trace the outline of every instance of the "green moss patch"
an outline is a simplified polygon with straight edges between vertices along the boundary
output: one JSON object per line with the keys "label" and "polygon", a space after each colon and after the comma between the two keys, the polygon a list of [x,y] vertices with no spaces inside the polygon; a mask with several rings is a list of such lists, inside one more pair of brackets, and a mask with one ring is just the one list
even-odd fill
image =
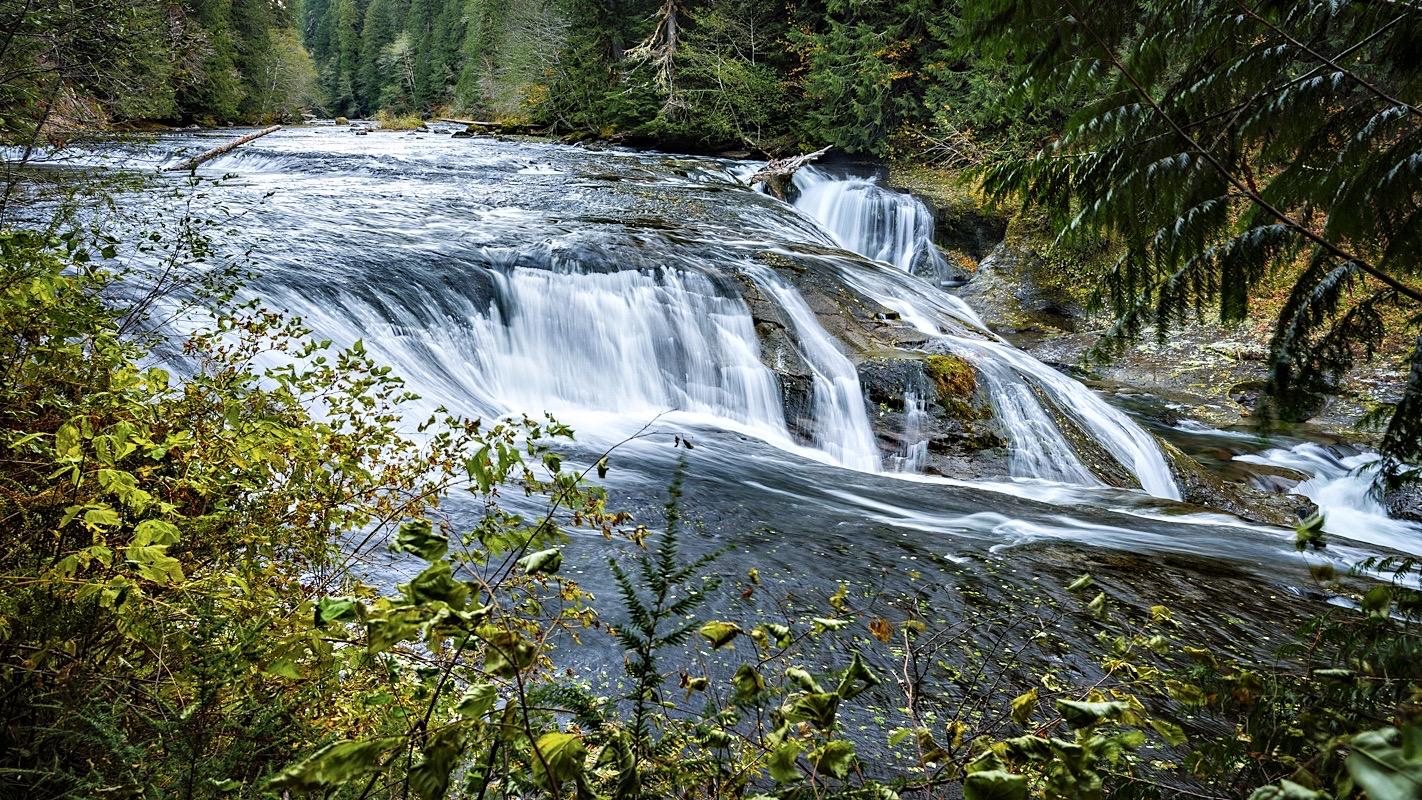
{"label": "green moss patch", "polygon": [[924,360],[926,373],[934,381],[943,404],[947,406],[962,402],[971,397],[977,387],[975,368],[963,358],[953,355],[940,354],[927,356]]}

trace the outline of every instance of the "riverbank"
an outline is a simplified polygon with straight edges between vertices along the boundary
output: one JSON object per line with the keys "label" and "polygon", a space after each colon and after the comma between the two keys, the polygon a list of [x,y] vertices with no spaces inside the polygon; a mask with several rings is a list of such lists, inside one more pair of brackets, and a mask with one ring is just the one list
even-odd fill
{"label": "riverbank", "polygon": [[[1155,394],[1177,414],[1215,427],[1289,431],[1290,423],[1256,415],[1268,372],[1269,339],[1293,276],[1285,272],[1272,276],[1252,298],[1247,320],[1229,325],[1202,319],[1175,326],[1162,342],[1149,327],[1117,356],[1103,360],[1086,360],[1115,321],[1108,312],[1092,305],[1118,255],[1109,243],[1072,249],[1059,244],[1040,219],[988,203],[972,189],[972,178],[963,172],[939,170],[915,164],[893,164],[885,184],[923,198],[939,213],[938,243],[973,276],[959,292],[976,307],[993,330],[1038,358],[1104,385]],[[1372,359],[1360,359],[1331,396],[1305,421],[1318,433],[1368,445],[1376,442],[1381,433],[1365,424],[1371,414],[1384,404],[1398,401],[1406,380],[1406,359],[1410,350],[1400,313],[1388,315],[1390,331],[1381,340]],[[1000,243],[985,252],[978,231],[1002,230]]]}

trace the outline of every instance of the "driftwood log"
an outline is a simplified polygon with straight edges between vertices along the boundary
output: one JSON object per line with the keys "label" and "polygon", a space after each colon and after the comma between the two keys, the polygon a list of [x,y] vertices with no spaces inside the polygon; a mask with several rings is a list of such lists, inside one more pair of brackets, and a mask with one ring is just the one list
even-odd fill
{"label": "driftwood log", "polygon": [[781,200],[787,200],[787,192],[796,171],[826,155],[832,147],[826,147],[814,152],[788,158],[772,160],[748,180],[751,185],[763,182],[770,193]]}
{"label": "driftwood log", "polygon": [[227,153],[246,143],[281,130],[283,126],[275,125],[254,133],[246,135],[209,150],[178,165],[167,167],[165,171],[192,171],[204,163]]}

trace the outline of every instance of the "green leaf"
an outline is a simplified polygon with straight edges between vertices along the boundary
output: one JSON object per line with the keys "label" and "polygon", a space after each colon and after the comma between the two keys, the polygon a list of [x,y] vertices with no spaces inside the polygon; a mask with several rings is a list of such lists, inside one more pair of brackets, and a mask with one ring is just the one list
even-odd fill
{"label": "green leaf", "polygon": [[560,550],[554,548],[532,553],[519,560],[518,565],[528,574],[536,574],[543,573],[552,574],[558,572],[562,564],[563,556]]}
{"label": "green leaf", "polygon": [[340,786],[356,778],[382,769],[383,756],[405,740],[399,736],[365,741],[341,741],[324,746],[306,758],[285,768],[268,782],[270,788],[297,791],[323,791]]}
{"label": "green leaf", "polygon": [[829,693],[801,693],[790,697],[781,708],[781,714],[785,719],[794,722],[809,721],[821,730],[829,730],[833,725],[840,699],[839,694]]}
{"label": "green leaf", "polygon": [[287,659],[280,659],[270,664],[264,671],[267,674],[292,680],[300,679],[302,676],[298,666],[294,661]]}
{"label": "green leaf", "polygon": [[497,689],[492,683],[481,683],[470,687],[461,698],[455,709],[463,718],[472,720],[479,718],[492,709],[498,699]]}
{"label": "green leaf", "polygon": [[1130,707],[1127,703],[1118,701],[1100,702],[1092,702],[1058,699],[1055,704],[1058,712],[1069,726],[1075,729],[1083,729],[1092,727],[1104,721],[1118,717]]}
{"label": "green leaf", "polygon": [[130,546],[124,551],[127,562],[136,569],[141,577],[155,583],[172,585],[183,582],[184,574],[179,560],[166,554],[167,545],[147,545],[145,546]]}
{"label": "green leaf", "polygon": [[488,644],[485,653],[485,671],[498,677],[512,677],[532,665],[537,655],[537,647],[526,641],[516,632],[486,627],[480,629],[480,635]]}
{"label": "green leaf", "polygon": [[815,617],[812,621],[813,632],[817,634],[827,631],[835,631],[843,629],[849,625],[849,621],[838,619]]}
{"label": "green leaf", "polygon": [[1180,726],[1172,722],[1152,717],[1148,721],[1149,725],[1170,745],[1177,746],[1185,744],[1188,738]]}
{"label": "green leaf", "polygon": [[804,691],[815,693],[820,693],[824,691],[806,669],[798,666],[791,666],[786,669],[785,674],[789,679]]}
{"label": "green leaf", "polygon": [[1310,549],[1316,550],[1322,550],[1326,545],[1323,534],[1325,519],[1321,514],[1314,514],[1296,527],[1296,550],[1303,551]]}
{"label": "green leaf", "polygon": [[180,536],[179,529],[171,523],[155,519],[141,521],[135,528],[132,544],[142,546],[151,544],[170,545],[178,543]]}
{"label": "green leaf", "polygon": [[411,769],[409,775],[410,785],[421,800],[443,800],[447,796],[451,775],[466,747],[467,730],[460,726],[449,726],[435,734],[424,751],[421,758]]}
{"label": "green leaf", "polygon": [[470,592],[468,586],[455,580],[452,574],[452,567],[448,561],[437,561],[429,566],[411,581],[400,587],[414,603],[443,602],[455,608],[463,608]]}
{"label": "green leaf", "polygon": [[536,752],[531,758],[532,775],[534,783],[540,786],[549,787],[576,780],[583,772],[587,751],[580,737],[572,734],[557,732],[551,732],[540,736],[535,744]]}
{"label": "green leaf", "polygon": [[357,601],[351,598],[339,597],[323,597],[318,602],[315,609],[315,625],[319,628],[323,628],[331,623],[348,621],[354,619],[356,615]]}
{"label": "green leaf", "polygon": [[777,623],[763,623],[755,627],[755,631],[760,633],[767,639],[774,642],[779,647],[787,647],[793,642],[793,632],[788,626]]}
{"label": "green leaf", "polygon": [[1099,620],[1106,620],[1109,615],[1106,604],[1107,598],[1104,592],[1097,594],[1095,598],[1087,604],[1087,609]]}
{"label": "green leaf", "polygon": [[748,664],[741,664],[733,676],[732,681],[736,699],[741,702],[746,702],[756,699],[765,689],[765,681],[758,671]]}
{"label": "green leaf", "polygon": [[860,654],[857,650],[853,655],[850,665],[847,669],[836,691],[839,696],[844,699],[852,699],[872,687],[878,685],[881,681],[864,663]]}
{"label": "green leaf", "polygon": [[79,430],[74,424],[66,423],[57,430],[55,436],[55,448],[57,455],[61,458],[82,458],[81,435]]}
{"label": "green leaf", "polygon": [[1249,796],[1249,800],[1328,800],[1329,796],[1288,780],[1281,780],[1278,785],[1271,785],[1258,788]]}
{"label": "green leaf", "polygon": [[826,743],[809,754],[808,758],[817,774],[830,775],[839,779],[847,778],[855,757],[855,750],[852,743],[842,740],[833,740]]}
{"label": "green leaf", "polygon": [[1091,586],[1094,582],[1093,578],[1088,574],[1083,574],[1066,586],[1066,590],[1073,592],[1082,591]]}
{"label": "green leaf", "polygon": [[442,532],[434,530],[431,521],[424,519],[408,520],[400,525],[394,543],[390,548],[395,552],[402,552],[415,555],[425,561],[434,562],[444,558],[448,552],[449,541],[447,536]]}
{"label": "green leaf", "polygon": [[87,526],[94,529],[110,529],[118,526],[121,521],[119,514],[111,508],[105,507],[87,509],[84,514],[84,521]]}
{"label": "green leaf", "polygon": [[1392,587],[1387,585],[1377,585],[1364,594],[1360,604],[1362,609],[1371,617],[1384,619],[1388,617],[1393,596]]}
{"label": "green leaf", "polygon": [[1026,777],[1002,770],[984,770],[968,774],[963,782],[963,800],[1025,800],[1028,796],[1028,787]]}
{"label": "green leaf", "polygon": [[727,645],[739,634],[743,632],[741,628],[734,623],[719,621],[712,621],[701,626],[698,632],[707,639],[713,648],[720,648]]}
{"label": "green leaf", "polygon": [[[1346,760],[1347,770],[1357,785],[1366,791],[1371,800],[1415,800],[1422,795],[1422,747],[1418,743],[1418,734],[1415,728],[1404,737],[1395,727],[1355,734],[1351,740],[1352,752]],[[1402,746],[1403,742],[1409,746],[1406,751]]]}
{"label": "green leaf", "polygon": [[1010,702],[1012,719],[1020,725],[1026,725],[1032,714],[1037,710],[1039,703],[1038,689],[1034,688],[1014,699]]}
{"label": "green leaf", "polygon": [[782,743],[772,751],[768,763],[768,769],[771,777],[778,783],[793,783],[801,780],[802,774],[795,765],[799,755],[802,751],[802,747],[798,741],[791,740]]}

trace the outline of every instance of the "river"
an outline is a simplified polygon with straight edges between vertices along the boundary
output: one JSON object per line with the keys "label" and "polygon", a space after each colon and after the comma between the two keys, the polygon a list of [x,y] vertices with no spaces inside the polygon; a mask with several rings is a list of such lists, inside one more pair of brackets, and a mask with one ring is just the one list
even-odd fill
{"label": "river", "polygon": [[[1055,585],[1090,570],[1118,595],[1148,605],[1161,595],[1241,615],[1264,636],[1276,622],[1265,598],[1312,591],[1291,531],[1177,503],[1181,492],[1152,433],[1108,399],[989,334],[973,310],[944,287],[922,204],[867,180],[818,169],[802,172],[795,207],[748,188],[741,181],[755,167],[741,162],[431,133],[354,135],[345,129],[300,127],[264,138],[201,167],[203,177],[224,178],[195,201],[180,175],[119,201],[131,218],[154,218],[188,203],[237,211],[217,243],[229,254],[251,250],[256,276],[246,291],[270,306],[300,315],[321,335],[344,345],[360,339],[423,397],[411,419],[439,406],[486,417],[549,412],[578,431],[570,457],[588,464],[603,448],[643,431],[612,454],[606,483],[614,507],[628,509],[653,528],[677,459],[687,461],[686,512],[697,524],[688,554],[729,547],[718,568],[734,579],[754,565],[774,598],[806,608],[847,580],[865,595],[928,600],[950,615],[955,587],[994,573],[1016,590]],[[973,365],[1002,437],[1000,474],[931,474],[929,384],[906,378],[900,405],[868,400],[863,365],[889,350],[897,363],[927,353],[956,355]],[[1304,489],[1329,512],[1335,544],[1322,557],[1344,566],[1375,552],[1422,552],[1422,526],[1388,519],[1363,491],[1367,456],[1338,456],[1299,440],[1268,440],[1196,427],[1178,432],[1247,458],[1303,470],[1313,478]],[[191,133],[65,152],[55,163],[148,171],[202,150],[230,133]],[[570,544],[568,564],[597,594],[612,594],[602,562],[615,548],[590,535]],[[394,560],[373,569],[371,578],[392,584],[409,566]],[[728,592],[719,613],[758,615]]]}

